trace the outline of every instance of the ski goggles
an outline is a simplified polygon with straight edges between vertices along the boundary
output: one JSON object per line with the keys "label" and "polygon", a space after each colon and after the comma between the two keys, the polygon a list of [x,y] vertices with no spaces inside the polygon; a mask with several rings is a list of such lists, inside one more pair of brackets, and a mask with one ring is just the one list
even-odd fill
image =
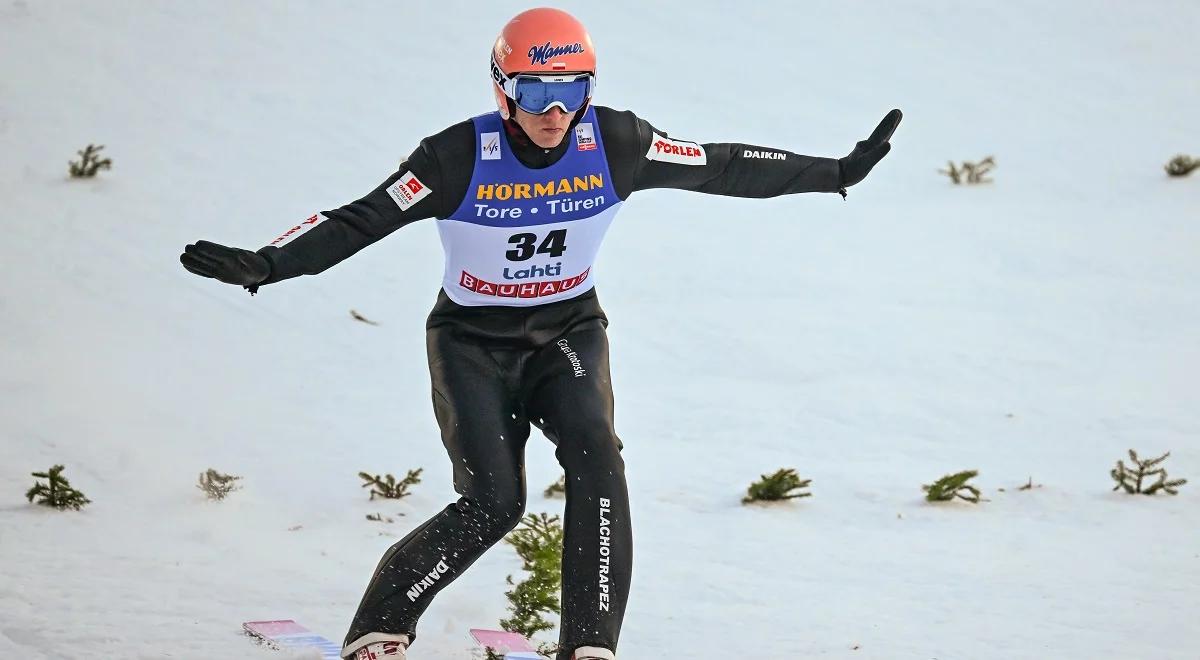
{"label": "ski goggles", "polygon": [[585,104],[592,94],[595,87],[595,75],[588,73],[537,74],[518,74],[508,78],[493,61],[492,67],[493,77],[508,98],[512,99],[519,108],[531,114],[542,114],[557,106],[566,113],[577,112]]}

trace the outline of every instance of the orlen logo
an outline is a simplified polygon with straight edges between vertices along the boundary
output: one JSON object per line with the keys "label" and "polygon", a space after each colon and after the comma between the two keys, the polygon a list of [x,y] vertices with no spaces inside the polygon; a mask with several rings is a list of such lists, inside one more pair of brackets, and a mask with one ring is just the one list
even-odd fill
{"label": "orlen logo", "polygon": [[386,189],[401,210],[406,210],[428,195],[432,191],[419,181],[412,172],[407,172],[394,183]]}
{"label": "orlen logo", "polygon": [[584,52],[584,48],[580,42],[568,45],[555,46],[549,41],[544,44],[531,47],[528,52],[531,63],[546,65],[550,59],[567,55],[580,53]]}
{"label": "orlen logo", "polygon": [[703,156],[704,152],[697,146],[678,144],[664,139],[660,139],[653,143],[653,147],[658,154],[667,154],[695,158]]}
{"label": "orlen logo", "polygon": [[704,148],[696,143],[673,140],[655,133],[651,146],[646,155],[648,160],[690,165],[705,165],[707,161]]}

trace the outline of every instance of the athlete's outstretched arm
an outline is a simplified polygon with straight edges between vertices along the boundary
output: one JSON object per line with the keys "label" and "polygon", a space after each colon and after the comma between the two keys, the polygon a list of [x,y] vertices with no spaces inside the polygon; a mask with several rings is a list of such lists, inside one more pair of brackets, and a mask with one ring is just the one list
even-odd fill
{"label": "athlete's outstretched arm", "polygon": [[438,135],[424,140],[386,181],[361,199],[336,209],[316,214],[284,232],[268,245],[254,252],[203,241],[187,246],[180,259],[186,269],[196,274],[247,287],[253,293],[260,286],[299,276],[320,273],[394,231],[417,220],[444,215],[454,209],[444,210],[446,197],[436,140],[443,135],[462,133],[462,127],[454,126]]}
{"label": "athlete's outstretched arm", "polygon": [[808,156],[780,149],[739,143],[697,143],[673,139],[633,113],[598,107],[597,112],[619,192],[623,199],[636,190],[668,188],[731,196],[761,198],[804,192],[844,192],[845,188],[861,181],[890,148],[889,140],[903,116],[899,110],[891,110],[867,140],[859,142],[850,154],[840,159]]}

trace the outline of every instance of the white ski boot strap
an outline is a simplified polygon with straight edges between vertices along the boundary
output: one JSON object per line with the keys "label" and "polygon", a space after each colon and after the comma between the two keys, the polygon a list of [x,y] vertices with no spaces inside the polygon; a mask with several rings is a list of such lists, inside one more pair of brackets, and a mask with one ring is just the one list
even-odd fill
{"label": "white ski boot strap", "polygon": [[601,647],[580,647],[575,650],[574,655],[574,660],[616,660],[615,655],[612,651]]}
{"label": "white ski boot strap", "polygon": [[341,652],[342,659],[351,660],[406,660],[406,650],[410,642],[409,636],[402,634],[376,633],[369,633],[346,645]]}

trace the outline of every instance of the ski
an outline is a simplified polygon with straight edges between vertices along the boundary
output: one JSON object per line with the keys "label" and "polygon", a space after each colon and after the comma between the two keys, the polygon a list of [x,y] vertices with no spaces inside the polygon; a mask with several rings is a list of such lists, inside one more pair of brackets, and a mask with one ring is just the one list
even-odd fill
{"label": "ski", "polygon": [[543,656],[538,653],[529,640],[518,633],[484,629],[471,629],[470,633],[479,646],[486,651],[490,650],[506,660],[545,660]]}
{"label": "ski", "polygon": [[340,660],[341,645],[313,632],[291,620],[277,620],[275,621],[257,621],[245,622],[241,625],[247,634],[276,649],[315,649],[319,651],[323,660]]}

